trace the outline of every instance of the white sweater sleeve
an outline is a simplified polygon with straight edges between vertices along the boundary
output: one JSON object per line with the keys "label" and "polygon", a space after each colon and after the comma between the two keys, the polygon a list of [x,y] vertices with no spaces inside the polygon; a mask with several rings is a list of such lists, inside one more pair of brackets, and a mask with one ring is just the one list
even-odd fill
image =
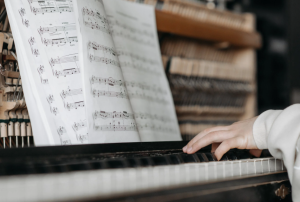
{"label": "white sweater sleeve", "polygon": [[294,191],[292,192],[293,196],[293,201],[300,201],[300,153],[299,155],[300,144],[298,140],[300,135],[300,104],[296,104],[289,107],[284,110],[270,110],[263,113],[258,117],[254,124],[253,129],[253,135],[258,148],[260,149],[264,149],[268,148],[271,154],[276,158],[283,159],[285,165],[288,171],[288,175]]}

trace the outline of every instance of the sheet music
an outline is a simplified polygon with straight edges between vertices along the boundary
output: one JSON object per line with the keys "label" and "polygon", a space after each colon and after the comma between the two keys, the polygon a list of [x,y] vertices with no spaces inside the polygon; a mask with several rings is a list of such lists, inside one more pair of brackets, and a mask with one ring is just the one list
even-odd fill
{"label": "sheet music", "polygon": [[[25,9],[29,11],[32,21],[33,35],[29,42],[31,46],[33,55],[42,57],[45,63],[39,66],[37,70],[41,78],[41,85],[47,85],[53,89],[51,94],[47,95],[46,99],[49,103],[50,109],[54,116],[60,115],[66,124],[58,128],[57,132],[60,137],[65,135],[69,136],[70,140],[69,144],[75,144],[88,143],[88,133],[86,124],[76,129],[73,126],[86,121],[85,112],[85,104],[82,87],[81,74],[81,68],[79,63],[78,54],[79,51],[75,19],[75,15],[73,11],[73,4],[72,0],[49,0],[43,1],[33,0],[29,0],[25,5]],[[38,46],[38,51],[35,51],[34,44]]]}
{"label": "sheet music", "polygon": [[[84,82],[86,94],[86,100],[95,99],[101,100],[105,97],[114,97],[120,100],[129,99],[132,111],[126,110],[118,110],[117,107],[97,107],[96,105],[88,107],[89,119],[98,126],[93,129],[107,131],[112,123],[116,128],[120,125],[130,128],[132,126],[123,122],[136,121],[136,126],[142,141],[160,141],[181,140],[181,138],[170,90],[163,68],[160,54],[156,29],[154,9],[149,6],[141,5],[119,0],[111,1],[107,0],[78,0],[74,2],[74,9],[78,12],[79,30],[81,30],[81,35],[79,41],[83,49],[82,59],[85,67],[84,74]],[[102,69],[103,63],[108,70],[118,72],[117,78],[115,73],[109,75],[102,73]],[[105,120],[109,120],[109,124],[102,124]]]}
{"label": "sheet music", "polygon": [[82,86],[78,56],[78,47],[77,32],[75,22],[75,16],[73,10],[73,4],[71,0],[62,1],[56,0],[48,0],[44,1],[30,0],[26,1],[12,0],[12,13],[16,19],[17,27],[20,31],[13,31],[13,35],[21,38],[19,43],[24,49],[21,53],[25,54],[29,61],[25,68],[29,70],[29,76],[32,84],[37,90],[34,94],[42,105],[44,110],[40,110],[40,115],[46,117],[47,120],[45,124],[49,124],[49,128],[48,136],[54,138],[51,144],[62,144],[60,145],[88,143],[88,137],[86,124],[79,127],[72,127],[78,123],[86,121],[85,117],[84,98],[82,93],[76,93]]}
{"label": "sheet music", "polygon": [[129,100],[129,96],[124,81],[118,58],[109,28],[107,17],[104,9],[102,1],[96,0],[80,0],[74,2],[74,9],[77,13],[80,33],[78,37],[81,52],[79,56],[81,64],[84,68],[82,74],[84,83],[83,90],[86,103],[90,103],[86,107],[87,121],[89,125],[89,139],[91,143],[107,142],[135,142],[140,140],[135,119],[133,116],[126,116],[133,113]]}
{"label": "sheet music", "polygon": [[106,13],[108,17],[109,27],[113,38],[123,74],[125,80],[128,93],[135,116],[139,131],[142,141],[160,141],[181,140],[181,138],[172,97],[167,79],[163,68],[156,29],[155,16],[154,7],[118,0],[115,1],[103,0]]}

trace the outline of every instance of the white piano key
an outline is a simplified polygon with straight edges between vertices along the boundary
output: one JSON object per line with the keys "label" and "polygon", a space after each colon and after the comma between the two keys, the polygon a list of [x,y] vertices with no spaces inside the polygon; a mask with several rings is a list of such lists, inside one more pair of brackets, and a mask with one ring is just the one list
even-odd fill
{"label": "white piano key", "polygon": [[255,173],[258,174],[262,174],[263,172],[262,162],[259,158],[258,160],[254,160],[255,166]]}
{"label": "white piano key", "polygon": [[269,164],[270,172],[275,172],[276,170],[276,159],[272,158],[270,159],[269,160]]}
{"label": "white piano key", "polygon": [[267,173],[270,172],[269,165],[269,159],[262,159],[262,171],[263,173]]}

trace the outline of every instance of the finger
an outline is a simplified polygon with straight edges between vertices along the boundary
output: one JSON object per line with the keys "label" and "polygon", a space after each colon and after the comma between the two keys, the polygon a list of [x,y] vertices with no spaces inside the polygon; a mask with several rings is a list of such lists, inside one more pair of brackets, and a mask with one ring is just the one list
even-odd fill
{"label": "finger", "polygon": [[232,138],[233,134],[231,132],[227,131],[215,131],[208,134],[199,140],[189,147],[188,146],[187,153],[190,154],[195,153],[195,152],[204,147],[213,143],[221,142],[227,139]]}
{"label": "finger", "polygon": [[262,150],[256,149],[250,149],[249,152],[250,154],[256,157],[260,157],[261,156]]}
{"label": "finger", "polygon": [[214,153],[217,148],[221,143],[213,143],[211,147],[211,152]]}
{"label": "finger", "polygon": [[185,152],[186,153],[188,148],[200,139],[206,135],[211,132],[222,130],[228,130],[228,127],[226,126],[218,126],[216,127],[208,128],[204,130],[197,135],[183,148],[183,152]]}
{"label": "finger", "polygon": [[242,138],[238,137],[233,138],[229,139],[228,139],[222,142],[218,148],[216,149],[215,154],[216,158],[219,160],[221,159],[223,155],[231,149],[235,148],[239,148],[242,143]]}

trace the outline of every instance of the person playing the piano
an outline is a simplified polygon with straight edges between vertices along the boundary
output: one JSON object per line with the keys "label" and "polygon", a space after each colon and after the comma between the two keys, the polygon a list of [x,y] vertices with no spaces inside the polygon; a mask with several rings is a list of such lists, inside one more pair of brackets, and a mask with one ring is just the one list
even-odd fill
{"label": "person playing the piano", "polygon": [[[220,126],[207,129],[203,131],[196,136],[183,148],[183,152],[190,154],[192,154],[206,146],[212,144],[212,150],[215,154],[215,155],[219,161],[227,151],[233,148],[244,149],[249,149],[252,154],[259,157],[262,149],[268,149],[275,158],[282,159],[287,169],[290,181],[294,190],[300,190],[300,142],[299,138],[300,134],[300,104],[295,104],[283,110],[269,110],[256,117],[246,120],[240,121],[228,126]],[[300,192],[293,191],[293,201],[300,201]]]}

